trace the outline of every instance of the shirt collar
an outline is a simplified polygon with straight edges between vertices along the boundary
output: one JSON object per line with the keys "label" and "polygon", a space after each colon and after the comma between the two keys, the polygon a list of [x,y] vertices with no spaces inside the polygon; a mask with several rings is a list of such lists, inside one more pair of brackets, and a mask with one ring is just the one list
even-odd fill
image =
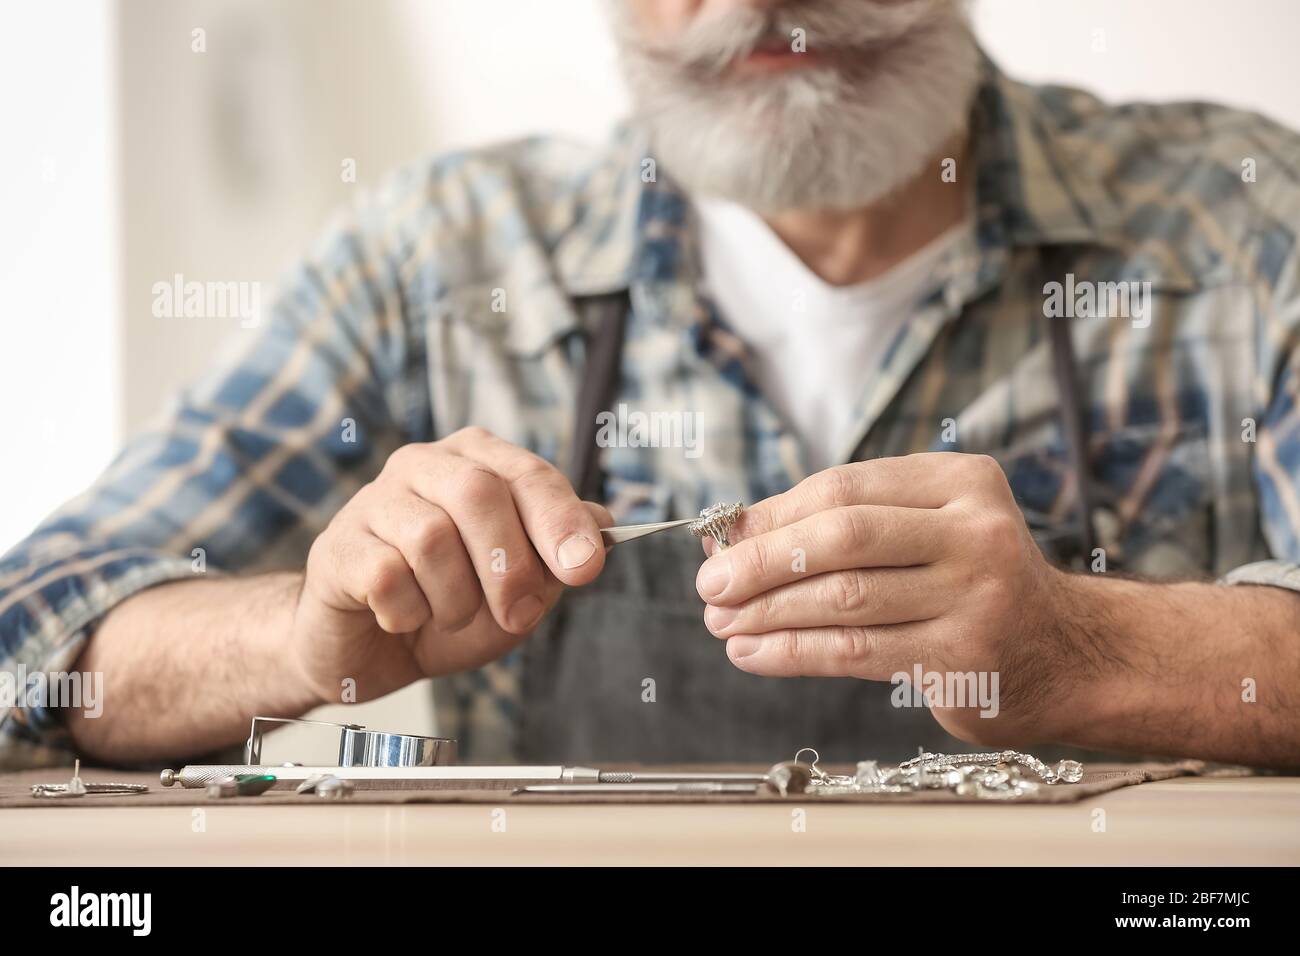
{"label": "shirt collar", "polygon": [[1163,290],[1192,291],[1200,285],[1196,277],[1156,239],[1137,239],[1126,221],[1128,214],[1117,198],[1118,170],[1122,157],[1115,147],[1113,132],[1102,128],[1100,118],[1109,108],[1085,91],[1053,86],[1031,86],[1008,79],[986,55],[982,54],[983,78],[972,109],[971,150],[975,165],[978,233],[986,261],[1014,248],[1088,247],[1120,260],[1124,280],[1150,281]]}
{"label": "shirt collar", "polygon": [[618,126],[608,145],[580,181],[573,206],[575,222],[555,246],[554,257],[555,272],[567,292],[578,297],[628,290],[640,263],[653,263],[654,237],[666,232],[675,238],[681,230],[664,228],[673,224],[671,215],[663,222],[664,205],[685,204],[685,196],[674,187],[658,184],[657,164],[649,150],[647,138],[629,123]]}
{"label": "shirt collar", "polygon": [[1067,100],[1072,91],[1049,93],[1009,80],[986,55],[982,57],[983,77],[972,108],[970,152],[974,160],[979,221],[985,231],[992,230],[1011,245],[1108,244],[1116,233],[1119,215],[1112,199],[1092,170],[1096,167],[1072,153],[1062,131],[1061,117],[1051,109],[1050,100]]}

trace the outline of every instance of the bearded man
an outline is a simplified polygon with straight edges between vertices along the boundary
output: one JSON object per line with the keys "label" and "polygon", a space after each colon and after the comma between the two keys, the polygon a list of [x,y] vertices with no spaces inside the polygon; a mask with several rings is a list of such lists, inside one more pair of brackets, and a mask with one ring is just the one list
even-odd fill
{"label": "bearded man", "polygon": [[[252,714],[296,715],[346,695],[368,700],[433,675],[441,732],[458,737],[469,759],[540,762],[777,760],[810,745],[832,760],[974,746],[1175,754],[1264,765],[1300,765],[1300,254],[1300,140],[1261,117],[1204,104],[1110,106],[1081,91],[1008,80],[980,51],[956,0],[610,0],[635,114],[600,150],[539,138],[420,163],[395,175],[300,267],[254,345],[191,389],[82,496],[57,513],[0,562],[0,642],[7,670],[102,672],[106,699],[101,718],[22,701],[2,711],[4,758],[13,765],[86,756],[134,762],[193,755],[240,740]],[[725,550],[671,532],[605,548],[600,528],[688,516],[715,502],[747,503]],[[617,420],[690,422],[690,430],[604,427]]]}

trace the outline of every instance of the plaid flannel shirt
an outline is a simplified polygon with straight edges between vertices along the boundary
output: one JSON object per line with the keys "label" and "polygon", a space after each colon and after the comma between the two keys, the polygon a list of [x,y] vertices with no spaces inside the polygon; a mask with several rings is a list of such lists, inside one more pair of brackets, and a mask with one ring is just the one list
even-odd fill
{"label": "plaid flannel shirt", "polygon": [[[700,412],[699,457],[671,448],[604,448],[608,499],[620,520],[650,520],[688,514],[714,500],[758,501],[803,478],[797,441],[746,376],[743,316],[720,316],[701,292],[690,202],[663,171],[646,182],[648,148],[627,128],[600,151],[542,138],[437,159],[402,171],[342,222],[288,280],[270,316],[238,353],[185,393],[157,423],[134,438],[101,478],[0,560],[0,666],[11,673],[68,671],[108,610],[140,589],[197,574],[199,548],[209,574],[302,565],[310,541],[396,447],[478,424],[555,462],[567,455],[582,348],[575,297],[627,289],[632,302],[618,399],[634,408]],[[1077,519],[1044,323],[1048,282],[1068,283],[1072,327],[1107,550],[1126,570],[1158,577],[1196,575],[1300,589],[1300,255],[1300,139],[1259,116],[1205,104],[1109,106],[1076,89],[1018,85],[989,65],[973,113],[973,158],[957,177],[975,188],[976,242],[951,256],[877,368],[863,370],[855,430],[843,443],[844,460],[939,449],[986,453],[1001,461],[1031,527],[1049,536]],[[441,732],[507,741],[516,701],[516,656],[451,680],[438,696]],[[21,700],[0,706],[0,761],[13,766],[66,760],[68,741],[56,708]],[[1081,287],[1150,282],[1145,317],[1120,317],[1073,298]]]}

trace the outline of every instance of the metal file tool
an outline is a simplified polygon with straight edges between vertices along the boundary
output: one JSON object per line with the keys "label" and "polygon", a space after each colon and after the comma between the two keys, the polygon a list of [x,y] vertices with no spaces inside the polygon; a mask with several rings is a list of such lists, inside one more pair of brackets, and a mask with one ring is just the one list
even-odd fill
{"label": "metal file tool", "polygon": [[228,777],[249,774],[272,774],[276,779],[272,790],[291,790],[314,777],[329,776],[349,783],[357,790],[510,789],[530,784],[576,782],[599,782],[599,771],[588,768],[568,768],[560,766],[446,766],[399,767],[268,765],[190,765],[177,770],[163,770],[159,778],[163,787],[178,785],[187,789],[206,787],[210,782]]}
{"label": "metal file tool", "polygon": [[755,773],[657,772],[602,771],[594,768],[556,765],[382,767],[283,766],[267,765],[192,765],[176,770],[163,770],[159,780],[164,787],[202,788],[215,781],[234,776],[256,774],[274,775],[276,780],[271,789],[292,789],[315,776],[328,775],[350,783],[357,789],[515,789],[535,785],[674,785],[698,783],[756,786],[765,782],[769,775]]}

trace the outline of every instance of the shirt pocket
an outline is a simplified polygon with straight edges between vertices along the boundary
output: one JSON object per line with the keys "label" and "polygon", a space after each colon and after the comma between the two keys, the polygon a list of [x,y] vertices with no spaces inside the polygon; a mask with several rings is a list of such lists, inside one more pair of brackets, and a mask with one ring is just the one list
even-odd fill
{"label": "shirt pocket", "polygon": [[568,455],[562,439],[569,434],[577,385],[571,356],[568,314],[539,314],[537,305],[516,308],[517,295],[507,301],[513,311],[493,311],[496,290],[485,286],[457,289],[438,302],[426,324],[428,384],[435,437],[440,439],[466,426],[480,426],[511,443],[530,450],[555,464],[562,464]]}

